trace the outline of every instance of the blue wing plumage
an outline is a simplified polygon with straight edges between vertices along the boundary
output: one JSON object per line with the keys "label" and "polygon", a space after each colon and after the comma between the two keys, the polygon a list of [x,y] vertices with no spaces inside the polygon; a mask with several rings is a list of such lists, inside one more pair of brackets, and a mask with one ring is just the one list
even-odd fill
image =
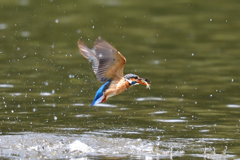
{"label": "blue wing plumage", "polygon": [[101,103],[101,102],[103,99],[103,94],[109,87],[111,83],[110,79],[109,81],[108,81],[101,86],[98,90],[95,95],[95,97],[91,105],[90,106],[90,107],[95,105],[99,103]]}

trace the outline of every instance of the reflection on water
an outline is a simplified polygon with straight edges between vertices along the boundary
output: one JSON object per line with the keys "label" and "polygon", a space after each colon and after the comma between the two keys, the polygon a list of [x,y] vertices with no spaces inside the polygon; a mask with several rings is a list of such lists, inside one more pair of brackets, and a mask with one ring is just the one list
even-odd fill
{"label": "reflection on water", "polygon": [[[140,138],[136,139],[122,138],[110,138],[103,136],[98,136],[93,133],[78,135],[71,135],[71,136],[35,133],[26,133],[18,133],[15,135],[5,135],[1,136],[1,145],[0,147],[2,155],[7,158],[24,158],[51,159],[74,158],[80,158],[88,155],[89,158],[100,157],[111,158],[115,157],[120,158],[130,158],[153,159],[157,157],[163,159],[168,159],[174,157],[197,157],[215,159],[226,159],[236,157],[233,155],[227,154],[227,147],[223,147],[216,149],[212,146],[216,143],[223,141],[223,139],[190,139],[186,138],[176,139],[171,139],[167,141],[161,141],[160,137],[154,141],[145,140]],[[230,139],[224,139],[224,141],[233,141]]]}
{"label": "reflection on water", "polygon": [[[82,1],[40,1],[18,0],[14,1],[2,0],[0,13],[2,17],[0,24],[0,140],[0,158],[33,159],[37,157],[41,159],[88,158],[97,159],[114,158],[137,159],[171,159],[231,159],[240,157],[240,142],[239,138],[240,114],[239,51],[239,13],[238,0],[227,4],[224,0],[214,1],[150,1],[101,1],[97,0],[81,2]],[[91,64],[78,53],[77,40],[81,37],[90,47],[98,36],[102,37],[118,49],[128,59],[123,71],[143,76],[151,80],[151,90],[146,90],[145,86],[135,86],[97,106],[89,107],[97,90],[101,85],[97,80],[91,69]]]}

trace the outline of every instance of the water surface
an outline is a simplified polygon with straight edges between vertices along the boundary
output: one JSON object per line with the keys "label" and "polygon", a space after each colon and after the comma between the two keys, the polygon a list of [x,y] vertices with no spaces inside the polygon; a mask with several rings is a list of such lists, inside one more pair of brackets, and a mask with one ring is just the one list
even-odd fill
{"label": "water surface", "polygon": [[[71,158],[100,159],[110,158],[141,159],[235,159],[240,158],[239,126],[240,120],[240,101],[239,97],[240,89],[239,73],[240,64],[239,13],[238,0],[227,3],[223,1],[178,1],[174,2],[146,1],[91,1],[87,2],[63,1],[55,1],[3,0],[0,4],[1,9],[0,34],[0,158],[33,159],[67,159]],[[136,74],[151,81],[151,91],[140,85],[134,87],[96,107],[89,107],[97,90],[102,85],[97,80],[91,69],[91,64],[78,53],[77,41],[80,37],[91,48],[99,35],[114,46],[126,57],[127,61],[124,72]]]}

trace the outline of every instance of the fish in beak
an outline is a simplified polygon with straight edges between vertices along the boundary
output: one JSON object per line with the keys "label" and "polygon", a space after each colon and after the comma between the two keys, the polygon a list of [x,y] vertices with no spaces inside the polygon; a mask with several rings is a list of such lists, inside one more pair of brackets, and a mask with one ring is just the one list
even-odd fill
{"label": "fish in beak", "polygon": [[138,83],[144,85],[146,85],[146,88],[150,89],[150,81],[146,79],[142,78],[140,78],[135,81]]}

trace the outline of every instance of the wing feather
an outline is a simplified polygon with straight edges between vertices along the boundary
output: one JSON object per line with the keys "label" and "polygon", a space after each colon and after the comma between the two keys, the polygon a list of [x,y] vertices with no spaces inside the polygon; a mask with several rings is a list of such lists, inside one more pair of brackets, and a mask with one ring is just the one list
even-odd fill
{"label": "wing feather", "polygon": [[109,80],[120,80],[123,76],[123,69],[126,62],[126,61],[125,57],[112,46],[107,42],[105,41],[100,37],[95,41],[95,44],[93,50],[91,50],[80,40],[79,39],[78,46],[80,51],[83,56],[91,61],[92,61],[92,66],[93,70],[96,75],[98,80],[102,82],[105,82]]}
{"label": "wing feather", "polygon": [[97,74],[98,70],[99,62],[97,58],[93,52],[85,45],[81,39],[79,39],[78,44],[79,50],[82,55],[86,58],[90,60],[92,63],[92,67],[95,74]]}
{"label": "wing feather", "polygon": [[121,79],[123,76],[123,69],[126,62],[126,61],[125,57],[112,46],[107,42],[105,41],[100,37],[96,40],[94,47],[96,57],[100,60],[99,61],[98,73],[96,74],[98,79],[103,82],[107,80],[108,79],[114,80],[117,79]]}

